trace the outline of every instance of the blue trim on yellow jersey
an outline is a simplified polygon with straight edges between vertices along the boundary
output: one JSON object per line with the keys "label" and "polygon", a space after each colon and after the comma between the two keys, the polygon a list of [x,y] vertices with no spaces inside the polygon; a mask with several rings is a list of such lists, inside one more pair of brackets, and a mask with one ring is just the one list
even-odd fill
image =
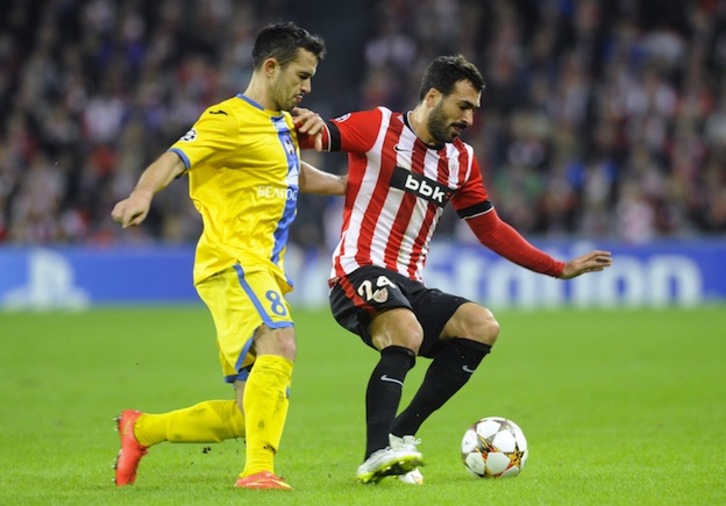
{"label": "blue trim on yellow jersey", "polygon": [[[284,210],[274,234],[275,242],[273,247],[271,261],[277,265],[280,260],[280,256],[287,243],[290,227],[296,216],[297,204],[297,196],[299,189],[297,185],[289,184],[288,188],[290,191],[291,196],[286,199]],[[298,175],[300,170],[300,161],[297,152],[296,145],[292,137],[291,133],[283,116],[276,118],[271,118],[274,125],[278,133],[278,137],[286,155],[288,168],[288,178],[297,171]]]}
{"label": "blue trim on yellow jersey", "polygon": [[191,167],[191,163],[189,159],[183,151],[182,151],[178,148],[171,148],[167,150],[176,153],[182,160],[187,170]]}
{"label": "blue trim on yellow jersey", "polygon": [[261,110],[265,110],[265,108],[260,104],[241,93],[237,93],[237,97],[245,101],[251,105]]}
{"label": "blue trim on yellow jersey", "polygon": [[241,351],[235,364],[235,369],[239,372],[235,375],[230,375],[225,377],[225,382],[232,383],[235,381],[246,381],[250,373],[252,365],[242,368],[242,367],[251,348],[254,343],[253,337],[250,337],[246,342]]}
{"label": "blue trim on yellow jersey", "polygon": [[[292,199],[288,199],[286,202],[284,211],[282,217],[278,222],[278,226],[273,235],[275,239],[272,254],[271,261],[277,265],[280,260],[280,256],[286,245],[288,240],[290,227],[296,216],[296,211],[297,205],[296,201]],[[299,188],[292,186],[290,188],[297,192]]]}
{"label": "blue trim on yellow jersey", "polygon": [[294,325],[291,321],[282,321],[276,322],[271,319],[265,310],[263,305],[245,279],[244,270],[240,264],[235,264],[233,267],[237,273],[238,279],[242,288],[252,302],[263,322],[266,326],[273,329],[291,327]]}
{"label": "blue trim on yellow jersey", "polygon": [[225,376],[224,381],[227,383],[232,384],[238,381],[247,381],[251,371],[251,365],[240,370],[237,374]]}
{"label": "blue trim on yellow jersey", "polygon": [[234,367],[239,371],[241,368],[246,358],[246,357],[254,342],[253,337],[250,337],[246,342],[242,349],[239,357]]}

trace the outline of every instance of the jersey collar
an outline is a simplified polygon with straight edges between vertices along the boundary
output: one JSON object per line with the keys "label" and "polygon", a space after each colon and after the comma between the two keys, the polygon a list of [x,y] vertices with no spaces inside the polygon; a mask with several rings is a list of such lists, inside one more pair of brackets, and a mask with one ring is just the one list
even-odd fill
{"label": "jersey collar", "polygon": [[409,120],[409,115],[411,114],[411,110],[403,114],[403,120],[405,125],[413,132],[417,139],[421,141],[427,148],[433,150],[438,151],[444,148],[446,144],[442,143],[431,144],[425,143],[417,136],[415,131],[412,127]]}

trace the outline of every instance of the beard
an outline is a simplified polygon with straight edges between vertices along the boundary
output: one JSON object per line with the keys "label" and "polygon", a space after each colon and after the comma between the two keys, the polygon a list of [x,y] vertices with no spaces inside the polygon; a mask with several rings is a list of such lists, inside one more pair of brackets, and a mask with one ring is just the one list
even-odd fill
{"label": "beard", "polygon": [[462,124],[458,124],[454,125],[449,123],[445,112],[443,108],[443,99],[433,108],[429,116],[427,127],[430,134],[436,143],[451,143],[459,134],[451,127],[456,126],[462,129],[466,128],[466,125]]}

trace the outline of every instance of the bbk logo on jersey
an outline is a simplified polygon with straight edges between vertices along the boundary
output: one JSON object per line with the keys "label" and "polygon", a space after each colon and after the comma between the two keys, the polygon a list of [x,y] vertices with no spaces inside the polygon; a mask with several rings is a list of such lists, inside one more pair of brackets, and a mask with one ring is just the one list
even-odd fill
{"label": "bbk logo on jersey", "polygon": [[413,194],[430,202],[435,204],[440,207],[444,208],[453,194],[453,190],[447,186],[419,174],[415,174],[404,168],[397,166],[394,170],[391,181],[391,186]]}

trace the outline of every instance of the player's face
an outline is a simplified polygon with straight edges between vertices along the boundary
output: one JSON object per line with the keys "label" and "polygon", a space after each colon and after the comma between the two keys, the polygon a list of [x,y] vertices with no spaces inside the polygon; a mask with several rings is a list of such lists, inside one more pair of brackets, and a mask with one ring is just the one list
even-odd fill
{"label": "player's face", "polygon": [[318,60],[314,54],[304,49],[298,49],[296,58],[280,69],[272,82],[272,98],[278,110],[290,111],[299,105],[305,94],[310,93],[312,89],[311,80],[316,71]]}
{"label": "player's face", "polygon": [[463,80],[456,83],[454,91],[447,96],[442,95],[439,101],[430,111],[427,126],[430,134],[436,143],[447,143],[451,142],[473,123],[473,112],[479,108],[481,93],[474,88],[469,81]]}

